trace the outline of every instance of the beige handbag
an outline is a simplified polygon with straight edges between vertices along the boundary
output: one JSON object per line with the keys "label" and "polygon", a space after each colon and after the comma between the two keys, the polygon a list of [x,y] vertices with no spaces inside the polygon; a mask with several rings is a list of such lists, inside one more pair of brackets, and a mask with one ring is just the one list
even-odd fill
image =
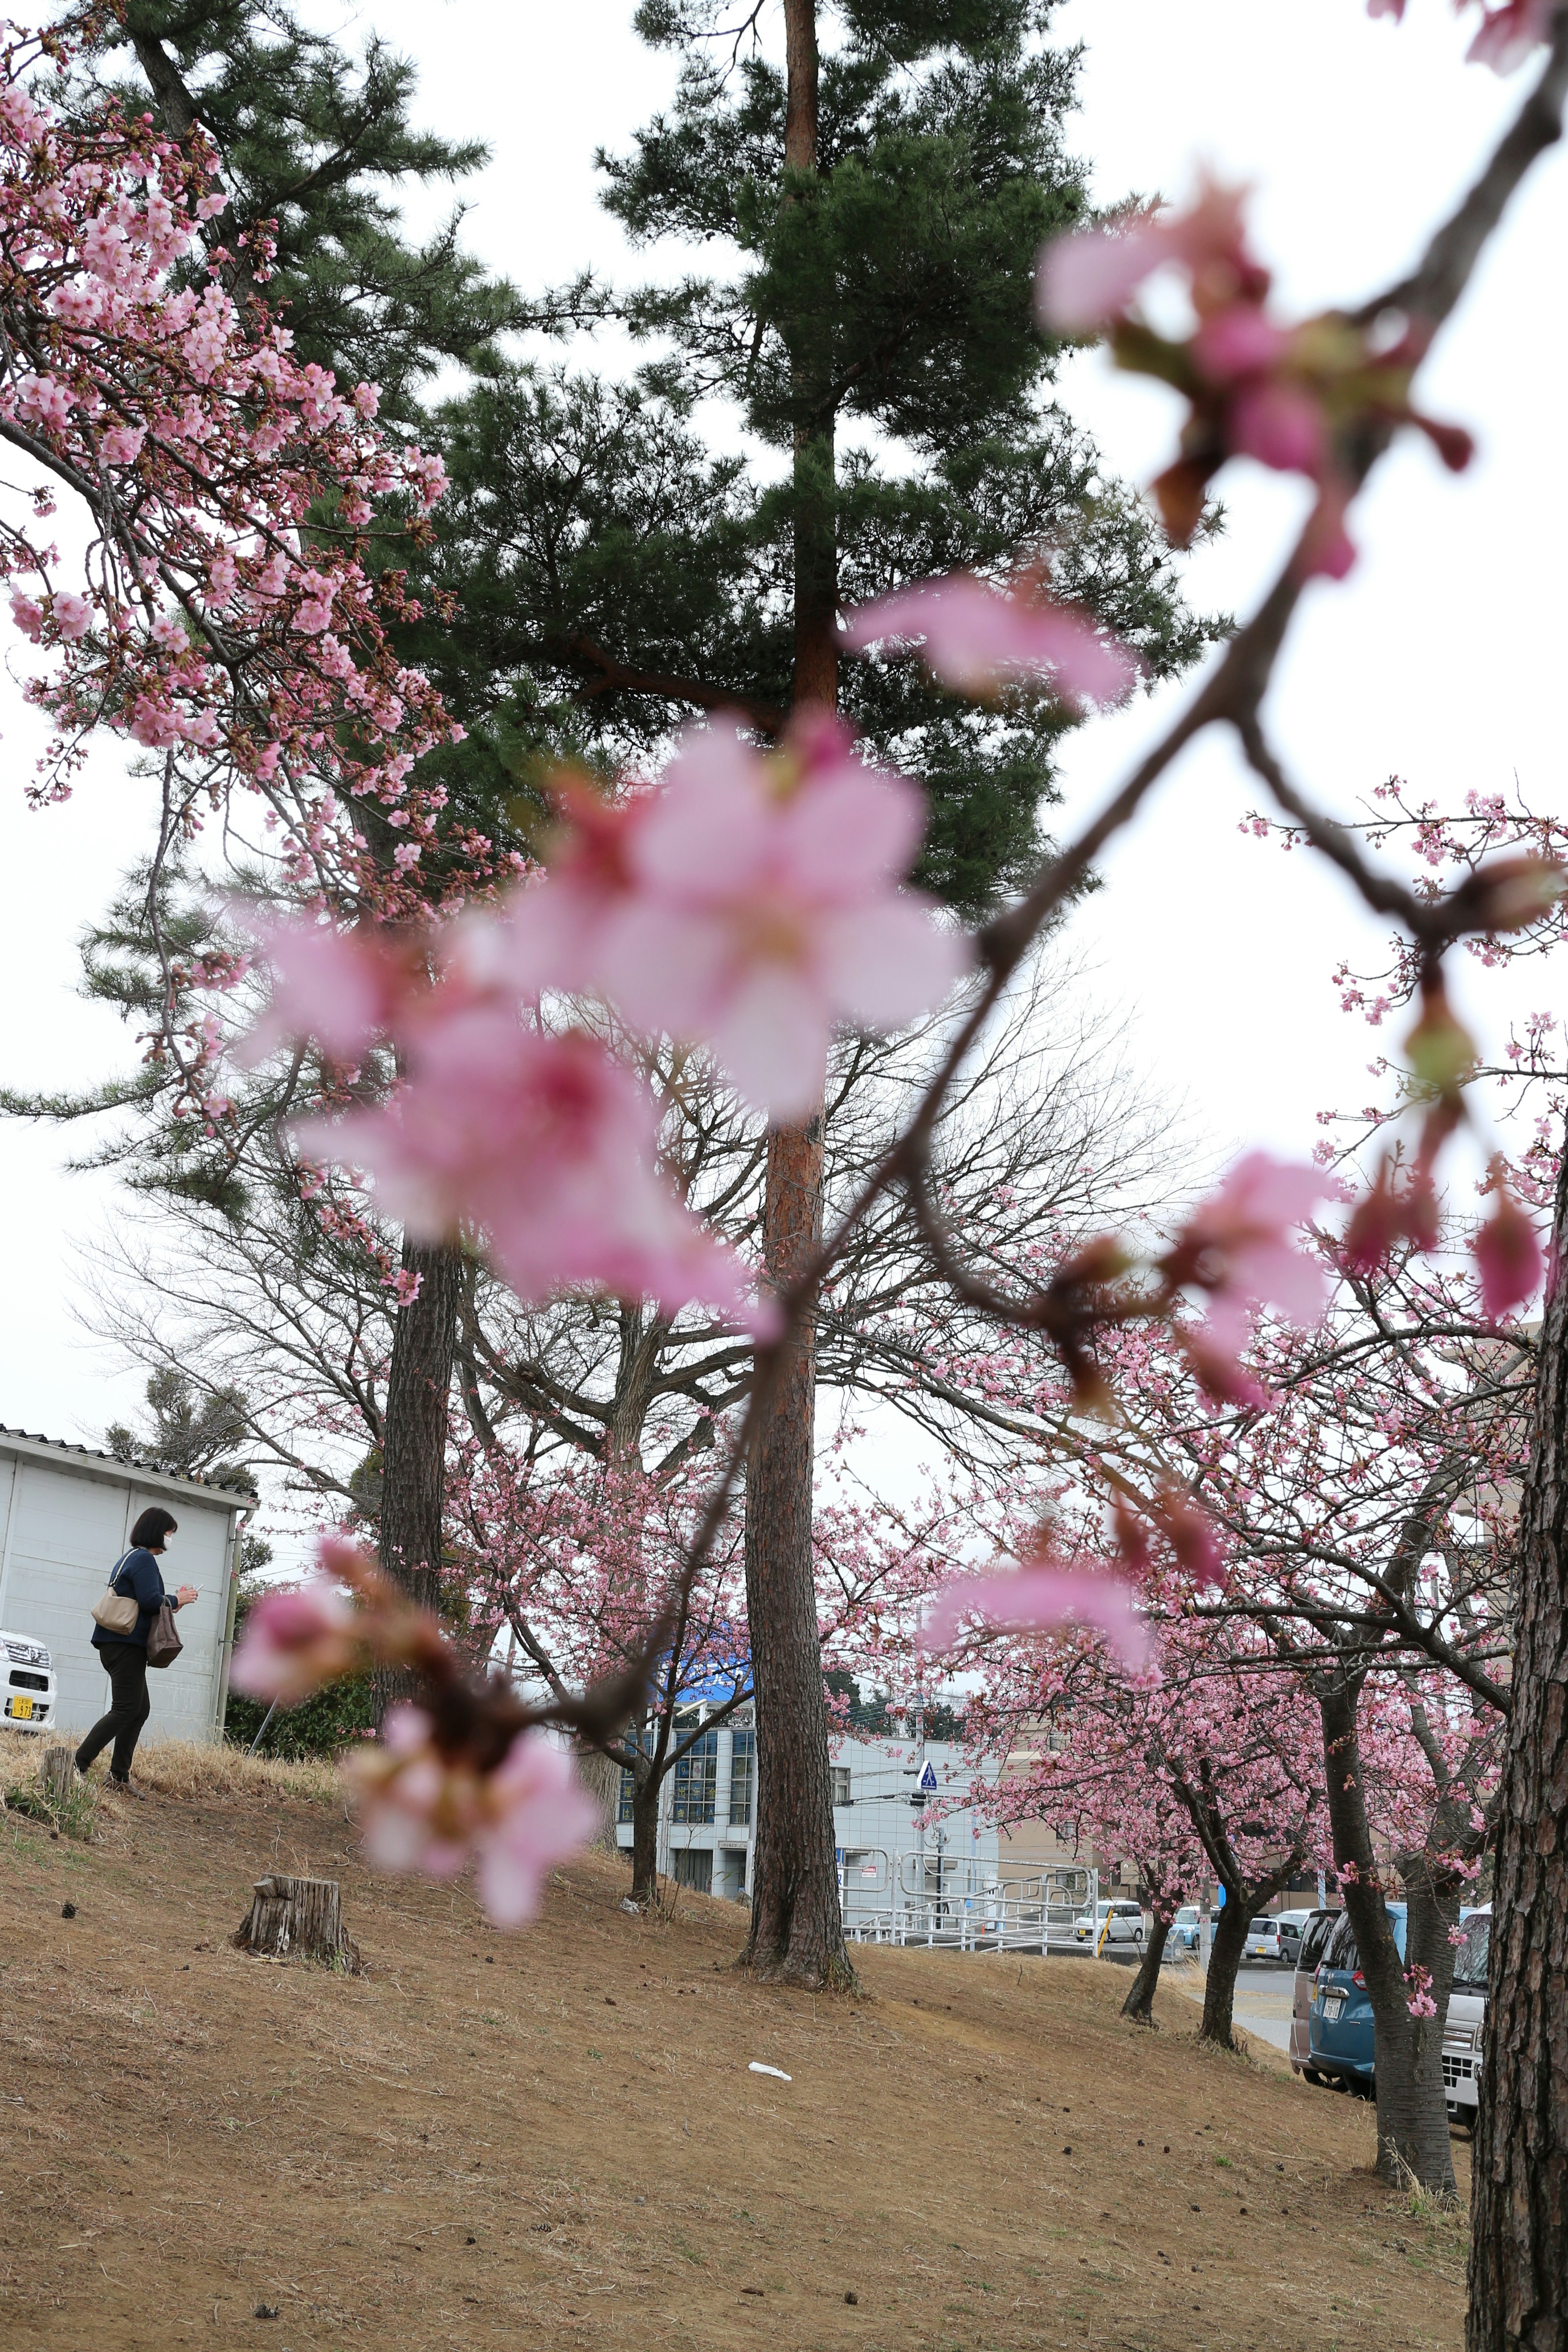
{"label": "beige handbag", "polygon": [[107,1589],[96,1603],[91,1612],[94,1620],[103,1631],[122,1637],[135,1631],[141,1608],[134,1595],[121,1595],[115,1591],[114,1580],[131,1555],[126,1553],[111,1572]]}

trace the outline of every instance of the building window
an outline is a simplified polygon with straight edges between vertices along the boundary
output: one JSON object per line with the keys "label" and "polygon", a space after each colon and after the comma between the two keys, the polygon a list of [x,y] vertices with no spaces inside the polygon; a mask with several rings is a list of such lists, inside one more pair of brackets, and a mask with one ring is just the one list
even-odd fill
{"label": "building window", "polygon": [[[620,1824],[633,1823],[637,1781],[633,1770],[623,1767],[621,1773],[617,1819]],[[648,1752],[649,1734],[646,1731],[633,1731],[628,1736],[628,1745],[645,1754]]]}
{"label": "building window", "polygon": [[731,1825],[751,1823],[754,1799],[755,1760],[755,1729],[738,1729],[733,1732],[732,1740],[729,1812],[729,1821]]}
{"label": "building window", "polygon": [[710,1730],[704,1732],[676,1762],[673,1772],[672,1820],[677,1823],[700,1825],[714,1822],[718,1749],[718,1732]]}
{"label": "building window", "polygon": [[835,1766],[830,1768],[832,1781],[832,1801],[835,1807],[847,1806],[851,1801],[851,1778],[850,1768],[847,1766]]}
{"label": "building window", "polygon": [[671,1856],[673,1874],[677,1883],[705,1894],[711,1893],[713,1855],[711,1849],[707,1847],[675,1848]]}

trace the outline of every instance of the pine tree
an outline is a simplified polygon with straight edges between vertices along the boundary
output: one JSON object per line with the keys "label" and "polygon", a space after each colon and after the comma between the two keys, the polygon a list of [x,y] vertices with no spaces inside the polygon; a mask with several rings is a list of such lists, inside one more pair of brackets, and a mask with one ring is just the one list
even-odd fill
{"label": "pine tree", "polygon": [[[763,52],[758,8],[731,22],[709,0],[647,0],[636,21],[645,39],[682,54],[678,96],[623,157],[601,156],[607,206],[640,245],[675,238],[736,256],[734,269],[618,297],[589,278],[544,307],[557,323],[621,320],[650,351],[634,381],[617,383],[490,353],[473,391],[440,417],[454,489],[437,550],[437,577],[461,607],[461,627],[416,646],[473,730],[464,765],[531,779],[533,761],[569,744],[603,760],[658,746],[692,713],[731,707],[770,736],[802,705],[842,708],[874,749],[921,779],[931,809],[921,880],[968,916],[983,911],[1035,857],[1064,712],[1048,696],[1020,693],[987,713],[947,700],[906,663],[840,666],[838,612],[875,592],[961,564],[994,571],[1026,549],[1049,562],[1055,588],[1079,596],[1163,674],[1194,656],[1205,634],[1180,605],[1163,551],[1136,499],[1100,476],[1093,451],[1048,399],[1056,353],[1031,324],[1031,275],[1041,241],[1085,213],[1083,178],[1062,144],[1077,58],[1047,43],[1053,0],[934,0],[890,13],[860,1],[784,0],[784,56]],[[749,1958],[758,1970],[816,1985],[849,1981],[837,1896],[826,1732],[811,1571],[814,1354],[808,1328],[780,1369],[748,1461],[746,1543],[759,1747],[756,1889]],[[763,1256],[774,1282],[786,1284],[820,1235],[824,1137],[820,1118],[770,1134]],[[716,452],[702,439],[702,402],[739,410],[762,462]]]}

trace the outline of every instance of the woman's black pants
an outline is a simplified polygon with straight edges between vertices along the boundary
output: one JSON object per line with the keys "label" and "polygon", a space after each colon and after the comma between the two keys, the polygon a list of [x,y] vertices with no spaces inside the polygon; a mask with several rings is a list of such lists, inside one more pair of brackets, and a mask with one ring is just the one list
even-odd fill
{"label": "woman's black pants", "polygon": [[112,1738],[114,1745],[110,1766],[111,1778],[121,1781],[127,1780],[140,1733],[150,1713],[145,1648],[130,1643],[103,1646],[100,1653],[110,1681],[111,1706],[87,1736],[76,1754],[77,1768],[84,1773],[95,1757]]}

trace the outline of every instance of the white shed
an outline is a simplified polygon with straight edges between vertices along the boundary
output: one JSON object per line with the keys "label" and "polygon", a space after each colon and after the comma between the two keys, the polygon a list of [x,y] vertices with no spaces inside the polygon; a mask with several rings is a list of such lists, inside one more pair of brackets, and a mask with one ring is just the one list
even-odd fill
{"label": "white shed", "polygon": [[170,1546],[170,1583],[195,1585],[200,1600],[179,1616],[184,1652],[171,1667],[148,1677],[153,1702],[148,1735],[210,1741],[220,1736],[225,1708],[242,1525],[258,1506],[257,1496],[0,1426],[0,1626],[42,1642],[50,1651],[58,1689],[57,1721],[61,1729],[83,1733],[108,1708],[109,1684],[91,1643],[91,1611],[113,1566],[128,1547],[130,1528],[148,1505],[161,1504],[177,1518],[179,1531]]}

